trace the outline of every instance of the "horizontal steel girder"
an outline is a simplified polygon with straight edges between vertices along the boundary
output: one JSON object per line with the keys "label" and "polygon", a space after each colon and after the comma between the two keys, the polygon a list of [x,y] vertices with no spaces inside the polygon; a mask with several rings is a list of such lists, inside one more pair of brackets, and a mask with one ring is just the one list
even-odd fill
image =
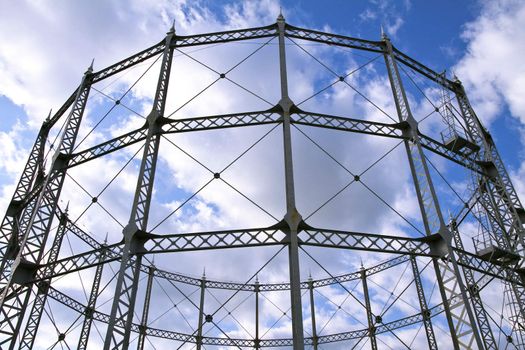
{"label": "horizontal steel girder", "polygon": [[393,48],[393,53],[396,60],[400,62],[430,79],[444,87],[454,92],[458,84],[448,79],[442,74],[438,73],[419,62],[413,59],[394,47]]}
{"label": "horizontal steel girder", "polygon": [[[156,235],[143,232],[138,235],[135,254],[147,254],[216,249],[280,245],[286,243],[286,234],[276,228],[270,228],[167,235]],[[414,238],[398,237],[374,234],[328,230],[307,228],[299,233],[300,245],[322,246],[332,248],[371,251],[375,252],[380,251],[391,254],[412,255],[431,257],[439,257],[443,248],[442,243],[436,237]],[[57,260],[56,263],[40,265],[35,276],[35,281],[46,279],[88,268],[103,263],[119,260],[122,254],[122,244],[116,244]],[[519,285],[523,285],[520,274],[508,266],[502,266],[483,259],[478,256],[456,248],[452,249],[457,258],[459,264],[467,268],[490,275],[496,278],[510,281]],[[100,259],[103,249],[107,249],[105,257]]]}
{"label": "horizontal steel girder", "polygon": [[344,131],[348,131],[365,134],[404,139],[403,132],[404,124],[400,123],[390,124],[370,121],[323,114],[301,111],[292,115],[292,123],[338,130]]}
{"label": "horizontal steel girder", "polygon": [[488,175],[485,171],[476,160],[474,155],[468,154],[458,151],[455,152],[450,150],[443,144],[419,132],[419,139],[422,147],[437,154],[446,158],[454,162],[478,173],[484,175]]}
{"label": "horizontal steel girder", "polygon": [[[280,116],[270,111],[259,111],[255,112],[241,113],[223,115],[178,119],[172,119],[164,118],[160,121],[162,134],[166,134],[205,130],[209,130],[244,126],[270,124],[279,122]],[[145,140],[148,132],[147,127],[146,126],[122,135],[90,148],[77,153],[72,156],[68,166],[71,167],[84,163],[128,146]]]}
{"label": "horizontal steel girder", "polygon": [[[162,119],[160,133],[167,134],[249,126],[278,123],[282,120],[273,108],[272,110],[211,116],[179,119]],[[407,138],[403,135],[404,123],[398,123],[390,124],[301,111],[292,115],[290,123],[295,124],[339,130],[400,139]],[[67,167],[71,168],[141,141],[146,140],[147,130],[145,126],[72,155]],[[454,152],[448,149],[441,143],[425,135],[420,134],[421,143],[423,147],[456,163],[483,174],[483,170],[472,156],[459,152]]]}
{"label": "horizontal steel girder", "polygon": [[[176,36],[172,42],[173,47],[183,47],[207,44],[211,44],[259,38],[274,36],[276,35],[276,29],[274,24],[269,26],[212,33],[208,33],[188,36]],[[166,41],[164,40],[142,51],[93,74],[93,84],[129,68],[135,65],[159,54],[163,52],[166,46]]]}
{"label": "horizontal steel girder", "polygon": [[[206,288],[248,291],[255,291],[257,287],[259,291],[276,291],[289,290],[290,286],[289,283],[283,283],[261,284],[260,282],[256,288],[255,284],[238,283],[226,281],[217,281],[206,279],[205,283]],[[157,277],[186,284],[197,286],[202,286],[202,279],[192,277],[173,272],[166,271],[156,268],[152,273]],[[342,283],[359,279],[361,278],[361,271],[346,274],[318,280],[313,280],[312,284],[315,288],[329,285]],[[368,268],[367,271],[368,276],[375,274],[399,265],[408,261],[409,255],[402,255]],[[106,246],[91,238],[91,235],[84,232],[70,221],[68,223],[68,230],[78,237],[93,248],[99,250]],[[149,266],[145,265],[141,265],[141,270],[145,273],[149,273]],[[309,288],[309,282],[305,281],[301,283],[301,289],[305,289]]]}
{"label": "horizontal steel girder", "polygon": [[161,42],[127,58],[93,74],[93,83],[103,80],[111,76],[127,69],[150,58],[155,56],[163,52],[166,44],[164,38]]}
{"label": "horizontal steel girder", "polygon": [[[253,284],[240,283],[221,281],[217,281],[206,279],[205,284],[207,288],[249,291],[253,291],[257,288],[261,291],[276,291],[289,290],[290,286],[289,283],[281,283],[263,284],[259,283],[257,287]],[[202,286],[202,279],[192,277],[173,272],[166,271],[159,269],[155,269],[153,273],[156,277],[191,285],[198,286]],[[315,288],[329,285],[342,283],[359,279],[361,278],[361,271],[346,274],[318,280],[313,280],[312,284]],[[406,262],[410,259],[408,255],[401,255],[368,268],[367,269],[368,276],[378,273]],[[107,249],[106,246],[93,239],[90,235],[84,232],[69,220],[68,225],[68,230],[74,234],[90,246],[96,250]],[[145,273],[149,273],[149,266],[145,265],[141,265],[141,270]],[[301,283],[301,289],[305,289],[309,288],[309,282],[305,281]],[[118,255],[118,251],[113,253]]]}
{"label": "horizontal steel girder", "polygon": [[277,36],[277,26],[273,24],[268,26],[245,29],[226,31],[201,34],[186,36],[176,36],[174,41],[171,47],[183,47],[229,42],[234,41],[238,41],[268,37]]}
{"label": "horizontal steel girder", "polygon": [[[397,329],[422,322],[423,318],[423,314],[419,313],[378,325],[375,332],[377,334],[385,333]],[[198,338],[194,335],[186,334],[175,331],[146,327],[146,335],[160,338],[176,340],[185,342],[196,343]],[[330,343],[362,338],[368,334],[369,329],[360,329],[342,333],[318,336],[318,344]],[[223,338],[211,337],[201,337],[202,344],[207,345],[232,346],[253,348],[255,344],[254,340],[248,339]],[[81,314],[85,313],[87,309],[86,306],[52,287],[50,287],[48,297],[49,297]],[[293,340],[288,337],[283,339],[261,339],[258,345],[262,347],[291,346]],[[109,315],[95,310],[92,313],[93,319],[105,323],[109,322]],[[443,312],[443,305],[437,305],[428,310],[431,318]],[[130,330],[135,333],[139,333],[141,328],[139,324],[133,323]],[[313,339],[308,336],[305,340],[305,345],[313,345]]]}
{"label": "horizontal steel girder", "polygon": [[337,247],[351,249],[389,253],[394,253],[409,254],[425,256],[438,256],[438,253],[431,253],[431,248],[428,237],[420,238],[408,238],[375,234],[367,234],[363,233],[342,231],[317,229],[306,229],[300,233],[299,236],[302,245],[306,245],[326,247]]}
{"label": "horizontal steel girder", "polygon": [[322,32],[308,29],[301,28],[286,24],[285,29],[285,36],[288,37],[323,43],[339,46],[352,48],[381,53],[384,52],[384,44],[380,41],[371,41],[350,37]]}

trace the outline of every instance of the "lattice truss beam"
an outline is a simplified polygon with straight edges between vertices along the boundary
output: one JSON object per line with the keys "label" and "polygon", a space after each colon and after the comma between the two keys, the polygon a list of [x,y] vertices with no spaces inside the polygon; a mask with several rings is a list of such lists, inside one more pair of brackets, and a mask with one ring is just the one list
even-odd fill
{"label": "lattice truss beam", "polygon": [[[67,347],[66,334],[79,327],[77,348],[86,349],[97,324],[106,327],[101,336],[104,349],[127,349],[135,339],[139,350],[152,344],[152,338],[169,339],[181,346],[192,342],[198,349],[210,345],[250,348],[292,346],[295,350],[310,346],[316,349],[327,343],[345,341],[355,347],[368,343],[372,350],[386,346],[384,335],[392,337],[405,347],[411,348],[397,331],[417,325],[423,328],[429,349],[439,348],[435,331],[447,322],[446,331],[456,349],[497,349],[501,341],[495,339],[495,331],[505,335],[508,343],[518,347],[524,345],[525,287],[523,264],[523,224],[525,213],[490,135],[483,127],[471,107],[460,82],[433,71],[395,48],[385,36],[379,41],[370,41],[290,26],[279,16],[277,23],[270,26],[179,37],[172,28],[159,43],[98,72],[88,69],[79,86],[56,113],[46,119],[38,135],[0,228],[0,347],[8,349],[34,347],[41,319],[47,315],[57,330],[58,339],[51,347],[64,343]],[[160,141],[174,134],[258,126],[283,127],[286,169],[287,214],[281,221],[242,194],[275,220],[276,224],[266,227],[170,234],[159,234],[147,228]],[[416,238],[313,227],[296,211],[290,149],[286,149],[291,128],[304,126],[397,139],[405,146],[425,229],[424,236]],[[282,99],[266,110],[172,119],[165,112],[173,55],[181,48],[258,39],[271,39],[279,37]],[[285,38],[298,46],[294,39],[375,53],[384,58],[399,121],[388,123],[306,111],[290,101],[287,94]],[[85,232],[58,207],[61,191],[69,170],[133,145],[142,144],[142,158],[133,202],[127,225],[123,225],[123,242],[112,244],[101,243]],[[160,70],[152,108],[141,127],[78,151],[75,143],[92,86],[156,57],[160,61]],[[246,282],[227,282],[191,277],[157,268],[148,259],[149,255],[183,252],[256,247],[274,247],[278,252]],[[472,147],[461,148],[433,138],[420,130],[410,108],[400,72],[406,68],[422,76],[455,95],[466,131],[463,141]],[[470,173],[476,185],[471,197],[449,223],[443,218],[425,151],[453,162]],[[347,274],[334,276],[321,265],[310,252],[311,247],[383,253],[396,256],[385,262]],[[161,289],[170,299],[165,286],[173,288],[194,312],[195,320],[190,324],[175,302],[170,300],[191,329],[186,332],[152,327],[150,311],[153,295]],[[390,296],[380,313],[372,302],[371,293],[376,276],[403,267],[412,274],[403,290],[389,290]],[[266,332],[284,319],[305,336],[299,342],[297,337],[266,338],[260,329],[259,304],[268,301],[283,314]],[[255,333],[243,338],[230,336],[220,322],[230,317],[242,327],[230,309],[239,307],[248,297],[255,300]],[[290,253],[290,283],[258,283],[257,274],[287,246]],[[95,271],[85,303],[55,287],[52,281],[88,269]],[[324,329],[338,313],[352,313],[345,310],[347,298],[356,301],[366,318],[355,320],[360,327],[342,333],[328,334]],[[487,238],[484,249],[466,250],[458,226],[470,215],[479,220]],[[328,278],[295,280],[292,257],[299,249],[327,273]],[[497,321],[480,295],[496,282],[505,286],[508,309]],[[78,316],[67,330],[59,330],[46,308],[52,300],[76,312]],[[115,281],[111,308],[106,313],[98,309],[102,293],[111,282],[103,285],[103,272],[112,267]],[[404,300],[403,294],[412,287],[418,300],[411,315],[400,317],[387,311]],[[290,293],[292,300],[309,300],[310,314],[303,315],[303,308],[292,305],[286,310],[271,301],[271,294]],[[53,158],[48,161],[46,150],[50,132],[61,119],[66,119]],[[64,239],[73,236],[91,248],[79,254],[60,254]],[[435,302],[423,282],[424,270],[434,272],[440,302]],[[335,304],[332,316],[322,326],[318,309],[327,303]],[[347,297],[341,302],[328,299],[325,294],[336,289]],[[135,320],[137,295],[143,298],[140,322]],[[230,304],[240,295],[249,295],[235,307]],[[214,295],[219,292],[229,293],[221,303]],[[217,300],[216,310],[210,310],[209,297]],[[143,292],[138,291],[143,275],[147,281]],[[503,329],[503,318],[509,323],[510,333]],[[52,225],[54,216],[60,218],[56,229]],[[52,244],[46,244],[52,231],[54,236]],[[211,174],[222,181],[220,172]],[[337,77],[342,83],[348,77]],[[441,318],[438,326],[432,321]]]}

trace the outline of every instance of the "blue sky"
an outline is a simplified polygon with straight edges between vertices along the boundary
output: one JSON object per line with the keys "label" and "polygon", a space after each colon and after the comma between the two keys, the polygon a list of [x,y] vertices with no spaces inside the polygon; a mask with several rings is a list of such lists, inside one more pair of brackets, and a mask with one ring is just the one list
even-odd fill
{"label": "blue sky", "polygon": [[[513,0],[418,1],[414,0],[326,1],[141,1],[41,2],[0,0],[0,212],[4,212],[38,129],[50,109],[57,110],[76,86],[94,56],[96,71],[161,40],[175,18],[177,34],[184,35],[273,24],[281,8],[288,24],[371,40],[380,40],[381,26],[397,48],[435,70],[459,76],[478,115],[492,133],[522,200],[525,196],[524,128],[525,124],[525,68],[519,56],[525,52],[525,3]],[[168,136],[162,141],[150,225],[160,233],[187,232],[271,225],[284,216],[284,198],[281,130],[261,127]],[[420,237],[423,228],[403,147],[399,147],[361,178],[364,185],[353,184],[323,207],[322,203],[348,183],[351,178],[396,145],[397,141],[302,127],[293,130],[297,198],[300,212],[315,227]],[[230,74],[231,79],[270,102],[266,102],[225,80],[219,81],[192,103],[184,103],[217,77],[186,54],[223,72],[264,43],[264,39],[245,43],[184,50],[175,55],[166,111],[177,118],[266,109],[279,99],[275,39]],[[61,205],[71,200],[71,216],[96,239],[117,242],[122,238],[120,226],[128,220],[140,157],[132,158],[140,146],[136,145],[72,170],[64,188]],[[372,59],[371,63],[348,78],[350,82],[391,116],[396,117],[382,58],[374,60],[374,55],[299,41],[287,43],[290,94],[297,104],[334,80],[334,76],[301,50],[306,50],[342,76]],[[149,66],[153,67],[126,96],[122,105],[103,118],[114,102],[93,90],[79,140],[86,136],[81,149],[142,126],[141,116],[149,113],[159,65],[151,60],[94,87],[114,99],[118,99]],[[243,281],[276,251],[268,248],[254,253],[241,248],[228,255],[218,253],[179,254],[175,270],[198,276],[205,267],[208,276]],[[392,122],[355,92],[339,84],[301,105],[306,110],[370,120]],[[439,175],[444,174],[458,193],[466,199],[470,178],[463,168],[432,155],[427,156],[437,170],[431,170],[446,215],[462,205]],[[379,254],[332,252],[312,248],[311,253],[335,274],[344,273],[387,259]],[[416,79],[416,87],[405,74],[404,81],[415,118],[422,119],[432,107],[417,89],[421,89],[434,103],[439,102],[439,89],[428,81]],[[226,182],[214,181],[180,209],[176,209],[209,179],[210,172],[183,153],[188,152],[212,171],[220,171],[259,138],[263,140],[224,172]],[[320,301],[320,318],[332,333],[359,326],[358,322],[338,313],[334,322],[329,321],[333,306]],[[281,254],[259,277],[264,281],[287,281],[286,254]],[[302,279],[312,272],[313,278],[326,278],[326,274],[302,253]],[[444,126],[435,114],[420,129],[438,139]],[[76,275],[58,285],[72,295],[84,297]],[[376,284],[393,287],[405,266],[401,266],[396,273],[374,277]],[[496,310],[501,302],[499,286],[484,291]],[[390,296],[377,288],[372,297],[375,309],[381,308]],[[269,335],[289,337],[289,320],[284,320]],[[471,217],[461,229],[469,241],[478,231]],[[425,344],[416,329],[406,329],[402,335],[418,344]],[[391,314],[400,317],[414,313],[407,305],[395,306]],[[345,293],[341,290],[328,288],[324,292],[334,300],[343,300]],[[428,271],[422,280],[428,294],[433,288],[434,276]],[[79,253],[87,248],[75,240],[64,255]],[[268,306],[266,324],[271,324],[282,313]],[[173,262],[162,255],[155,260],[159,267],[173,268]],[[106,191],[104,187],[129,159],[133,159]],[[277,295],[273,301],[285,309],[289,306],[286,295]],[[400,343],[386,334],[382,340],[396,350]],[[98,203],[82,214],[93,196],[102,191]],[[234,324],[227,324],[232,335],[247,336]],[[248,311],[238,315],[249,328],[252,322]],[[347,168],[343,169],[325,154],[309,137]],[[239,195],[239,191],[265,209],[266,213]],[[437,292],[429,299],[432,306],[439,302]],[[415,300],[414,290],[409,290],[406,300]],[[351,313],[363,311],[355,306],[348,306]],[[92,278],[88,269],[80,278]],[[446,331],[438,330],[442,338],[446,342]],[[161,313],[161,301],[153,312]],[[443,319],[435,322],[446,329]]]}
{"label": "blue sky", "polygon": [[[155,4],[146,2],[126,8],[113,3],[76,6],[71,4],[54,14],[42,3],[38,5],[29,3],[11,9],[10,28],[19,32],[20,39],[14,42],[7,35],[11,29],[5,28],[3,42],[6,47],[0,57],[5,78],[0,86],[0,114],[3,120],[0,130],[16,153],[7,151],[2,164],[4,184],[11,188],[25,159],[22,149],[29,149],[39,125],[50,109],[58,109],[67,94],[78,82],[78,78],[92,55],[96,58],[95,68],[101,68],[158,40],[156,28],[166,26],[171,18],[179,18],[178,33],[185,34],[213,30],[232,22],[231,13],[235,11],[244,22],[254,25],[263,25],[271,22],[281,6],[289,23],[372,40],[379,40],[381,26],[386,31],[395,46],[437,71],[447,70],[457,74],[464,83],[478,114],[492,133],[511,173],[519,175],[523,158],[522,133],[523,108],[514,95],[518,93],[522,68],[516,65],[504,64],[491,54],[500,44],[506,52],[510,44],[515,52],[509,52],[509,58],[518,57],[520,27],[519,2],[506,1],[496,4],[480,1],[463,1],[460,7],[452,1],[438,2],[377,0],[356,2],[338,1],[321,6],[315,1],[272,2],[268,1],[242,3],[226,1],[205,1],[194,3],[177,2],[158,5],[160,20],[155,23]],[[112,15],[124,22],[131,13],[142,22],[136,35],[126,35],[125,25],[111,25]],[[210,25],[188,26],[195,10],[213,18]],[[483,37],[490,37],[503,34],[508,42],[498,42],[479,48]],[[63,17],[74,23],[70,28],[78,28],[74,35],[63,33],[59,19]],[[108,42],[101,48],[93,45],[106,36]],[[34,29],[46,25],[39,39]],[[86,37],[85,45],[79,45],[75,37]],[[27,44],[35,54],[27,55],[23,43]],[[10,195],[4,186],[4,207]],[[343,56],[330,63],[337,65],[345,61]],[[89,23],[100,21],[100,28]],[[82,8],[90,15],[82,17]],[[5,8],[10,9],[9,3],[4,3]],[[128,39],[129,45],[122,44]],[[100,18],[93,16],[102,13]]]}
{"label": "blue sky", "polygon": [[[405,52],[437,71],[452,68],[468,54],[470,40],[464,37],[468,25],[479,19],[489,6],[482,1],[462,1],[460,5],[453,1],[430,2],[426,1],[376,1],[334,1],[322,6],[316,1],[284,1],[280,3],[284,10],[289,23],[311,28],[328,28],[333,32],[378,41],[381,25],[389,33],[394,44]],[[500,149],[510,167],[519,169],[521,157],[514,157],[520,146],[519,139],[520,123],[516,124],[505,102],[499,106],[497,122],[489,127],[501,144]],[[13,92],[6,86],[0,98],[2,120],[1,131],[9,131],[17,121],[24,122],[27,118],[27,102],[21,101],[12,102],[18,98],[11,96]],[[224,6],[240,6],[240,3],[225,1],[203,1],[198,4],[208,8],[219,21],[226,21],[227,13]],[[13,9],[11,18],[18,19],[20,29],[28,30],[28,34],[38,26],[37,22],[23,21],[24,15],[22,9]],[[57,104],[44,107],[45,103],[39,103],[40,111],[59,108]],[[512,7],[512,1],[504,1],[504,7]],[[189,6],[181,6],[181,12],[188,11]],[[44,115],[35,116],[31,119],[42,120]],[[498,63],[493,66],[496,75]],[[70,87],[76,81],[71,78]],[[7,36],[3,41],[9,43]],[[9,69],[4,63],[4,69]],[[8,2],[4,7],[9,8]]]}

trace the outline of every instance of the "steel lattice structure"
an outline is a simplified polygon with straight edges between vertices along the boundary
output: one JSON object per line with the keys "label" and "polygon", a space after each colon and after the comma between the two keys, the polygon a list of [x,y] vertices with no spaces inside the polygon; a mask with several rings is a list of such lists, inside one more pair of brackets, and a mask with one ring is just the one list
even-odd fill
{"label": "steel lattice structure", "polygon": [[[281,14],[275,24],[262,27],[186,36],[178,36],[173,28],[161,42],[96,73],[90,66],[78,87],[59,110],[43,123],[1,225],[1,292],[0,342],[2,349],[29,349],[38,343],[39,325],[49,303],[56,302],[76,313],[81,321],[77,349],[88,348],[94,322],[105,325],[103,349],[127,349],[134,338],[138,349],[147,348],[149,338],[171,339],[179,348],[187,344],[198,349],[213,346],[241,348],[290,347],[294,349],[322,348],[328,344],[365,344],[373,349],[385,348],[378,338],[383,334],[392,334],[407,348],[396,332],[414,324],[423,328],[429,349],[438,349],[434,320],[439,316],[445,320],[450,343],[456,349],[497,349],[502,343],[495,334],[503,332],[506,344],[522,349],[525,343],[525,288],[523,258],[525,213],[491,137],[474,112],[460,81],[434,71],[396,49],[384,34],[381,41],[370,41],[295,27],[286,23]],[[258,125],[275,125],[282,128],[285,184],[286,214],[277,224],[265,227],[165,235],[148,230],[148,218],[161,139],[163,135]],[[336,230],[311,226],[296,209],[291,128],[298,125],[398,139],[405,147],[426,236],[419,238]],[[281,97],[271,109],[242,113],[214,115],[172,120],[164,114],[174,49],[256,39],[277,37]],[[398,117],[398,122],[388,123],[310,112],[301,109],[289,98],[288,89],[285,40],[300,40],[376,53],[383,56]],[[129,223],[123,228],[123,241],[113,244],[99,242],[77,225],[58,204],[67,171],[134,144],[143,144],[143,153]],[[75,145],[91,86],[154,57],[159,57],[161,66],[152,109],[142,127],[78,151]],[[192,277],[160,269],[144,260],[151,254],[263,246],[275,246],[287,249],[290,281],[286,283],[263,283],[253,278],[243,283]],[[456,99],[465,132],[461,135],[452,128],[451,138],[440,141],[422,133],[411,110],[400,72],[406,68],[435,83]],[[346,274],[316,279],[301,279],[299,250],[307,246],[389,253],[393,258]],[[149,315],[156,281],[194,288],[197,292],[195,332],[191,333],[150,326]],[[418,311],[407,316],[386,320],[371,303],[371,278],[404,264],[412,271],[411,283],[417,292]],[[362,289],[360,303],[366,316],[366,326],[325,335],[316,324],[316,317],[325,305],[316,299],[325,287],[338,286],[353,296],[347,283],[357,283]],[[468,170],[476,186],[462,209],[449,220],[443,216],[426,153],[447,159]],[[220,329],[216,315],[204,310],[206,293],[218,290],[245,293],[255,300],[254,310],[255,333],[253,337],[235,337]],[[291,337],[267,338],[259,330],[260,317],[259,300],[277,292],[288,293],[290,302]],[[506,335],[486,307],[482,292],[494,279],[505,285],[512,332]],[[95,269],[87,302],[82,302],[60,290],[52,280],[89,268]],[[474,213],[483,223],[483,239],[474,252],[465,249],[459,227],[465,218]],[[99,311],[97,300],[103,291],[101,280],[105,265],[118,264],[110,312]],[[433,305],[423,286],[420,260],[425,258],[436,279],[441,302]],[[47,171],[45,156],[49,133],[60,120],[65,120],[60,139]],[[77,255],[60,254],[63,237],[72,234],[91,248]],[[203,330],[207,324],[220,330],[221,336],[208,336]],[[66,340],[66,333],[59,332],[55,345]],[[447,115],[446,106],[438,106],[435,111]],[[134,312],[141,314],[139,323],[134,319]],[[140,297],[142,310],[135,305]],[[355,175],[353,181],[360,182],[360,177]]]}

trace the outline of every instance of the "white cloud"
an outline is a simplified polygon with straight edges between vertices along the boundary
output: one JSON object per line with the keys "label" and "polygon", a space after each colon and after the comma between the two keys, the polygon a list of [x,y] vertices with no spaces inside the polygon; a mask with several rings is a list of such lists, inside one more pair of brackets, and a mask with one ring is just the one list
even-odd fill
{"label": "white cloud", "polygon": [[[525,88],[525,67],[522,61],[521,56],[525,49],[525,5],[522,1],[506,0],[489,2],[482,2],[481,14],[477,19],[465,25],[462,37],[467,45],[466,53],[455,67],[455,72],[462,81],[472,104],[478,115],[490,131],[490,126],[508,110],[512,116],[519,121],[519,128],[523,129],[525,122],[525,103],[521,95]],[[510,169],[510,174],[520,199],[525,198],[524,166],[522,150],[516,148],[514,155],[522,162],[518,169]],[[525,144],[521,138],[521,145]]]}
{"label": "white cloud", "polygon": [[375,12],[370,9],[367,8],[366,10],[362,12],[359,16],[363,21],[369,20],[373,20],[376,19],[377,15]]}
{"label": "white cloud", "polygon": [[[8,4],[0,20],[0,75],[0,93],[26,109],[33,129],[40,122],[50,106],[57,106],[78,83],[82,71],[95,55],[95,69],[99,69],[160,40],[175,17],[178,35],[268,24],[274,21],[279,9],[278,1],[252,1],[226,6],[223,20],[199,2],[171,1],[133,1],[125,5],[118,2],[94,2],[82,5],[66,3],[56,10],[39,3]],[[230,188],[216,180],[163,226],[159,232],[184,232],[245,226],[256,227],[273,221]],[[224,178],[279,219],[284,215],[282,153],[282,134],[280,127],[224,174]],[[406,224],[359,184],[354,184],[333,204],[310,220],[318,225],[351,230],[356,226],[365,231],[406,234]],[[299,209],[307,212],[315,208],[352,178],[294,129],[295,164]],[[150,223],[155,224],[210,178],[211,174],[162,139],[161,154]],[[277,250],[273,248],[257,250],[239,249],[225,254],[218,252],[167,254],[157,257],[158,266],[198,275],[203,267],[207,267],[208,275],[218,279],[246,280]],[[270,128],[262,127],[168,136],[170,140],[196,157],[213,171],[218,171]],[[419,221],[404,151],[400,146],[400,151],[386,158],[379,166],[361,179],[410,220]],[[352,171],[362,170],[396,143],[352,134],[336,135],[330,131],[301,128]],[[176,118],[256,109],[270,107],[223,79],[197,99],[175,114]],[[230,77],[274,103],[279,99],[276,48],[274,42],[232,73]],[[315,111],[390,122],[388,118],[346,86],[340,84],[305,105]],[[215,74],[183,56],[177,56],[174,60],[167,112],[171,112],[216,78]],[[288,44],[289,78],[292,97],[298,101],[310,95],[334,77],[303,53]],[[136,146],[71,171],[72,175],[84,185],[92,195],[98,192],[136,150]],[[98,200],[124,225],[127,221],[136,180],[138,161],[134,161]],[[397,120],[387,79],[370,67],[367,71],[359,72],[347,79]],[[256,47],[246,43],[185,52],[220,71],[245,56]],[[314,255],[331,271],[344,272],[359,266],[359,257],[365,257],[365,266],[385,257],[379,254],[360,254],[352,252],[321,253],[316,250]],[[96,205],[82,220],[83,227],[99,239],[109,231],[110,243],[121,239],[120,227]],[[148,114],[157,76],[156,67],[131,91],[127,104],[142,114]],[[16,126],[12,131],[0,133],[0,141],[7,146],[0,155],[0,168],[19,169],[27,152],[15,142],[18,135]],[[130,130],[144,123],[141,118],[127,111],[88,139],[85,146]],[[287,258],[284,251],[273,263],[259,274],[261,281],[281,282],[288,279]],[[63,191],[64,200],[72,199],[71,216],[76,217],[92,199],[69,180]],[[147,66],[147,62],[128,75],[123,75],[105,92],[116,96],[130,85]],[[109,106],[105,99],[92,93],[85,132],[97,121],[99,109]],[[313,54],[332,65],[338,52],[332,48],[307,47]],[[357,324],[339,314],[325,332],[343,331]],[[401,16],[389,16],[387,30],[393,36],[404,23]],[[268,295],[276,303],[286,309],[290,306],[287,291]],[[373,277],[376,282],[389,287],[394,285],[400,274]],[[346,57],[339,74],[350,71],[358,65],[355,56]],[[286,317],[271,334],[289,336],[289,321]],[[319,305],[319,321],[328,321],[334,308]],[[265,305],[266,324],[279,317],[280,311]],[[374,292],[374,308],[383,304],[388,295]],[[338,301],[345,296],[340,290],[327,288],[329,296]],[[347,308],[360,313],[358,318],[365,320],[361,306],[355,302]],[[157,308],[161,309],[167,300],[157,288]],[[407,304],[395,308],[396,313],[408,313]],[[9,40],[9,32],[16,29],[19,40]],[[244,310],[239,317],[244,320],[250,318],[250,310]],[[384,336],[385,341],[395,348],[397,340]],[[2,188],[4,198],[11,194],[12,187]],[[189,317],[195,318],[195,310],[186,304]],[[112,283],[104,295],[104,299],[111,299]],[[89,281],[93,274],[90,270],[80,277]],[[174,312],[167,319],[175,324],[178,316]],[[76,276],[57,285],[74,284]],[[311,262],[304,262],[303,271],[307,265],[322,274]],[[237,327],[230,334],[246,335]],[[388,1],[378,2],[377,7],[390,6]],[[24,16],[7,16],[6,13],[24,13]],[[406,329],[407,337],[413,337],[413,329]],[[413,290],[406,299],[414,301]],[[424,110],[412,96],[418,110]],[[406,1],[404,6],[408,11],[411,2]],[[26,54],[28,46],[32,48],[30,56]]]}
{"label": "white cloud", "polygon": [[387,24],[387,25],[386,29],[388,34],[395,37],[398,31],[404,23],[404,21],[402,18],[398,17],[392,22]]}
{"label": "white cloud", "polygon": [[508,107],[512,115],[525,123],[525,102],[520,93],[525,90],[525,68],[522,62],[521,53],[525,51],[525,42],[519,38],[525,37],[525,5],[522,1],[506,0],[491,2],[484,2],[482,12],[479,18],[465,26],[462,36],[467,43],[466,54],[453,69],[464,84],[477,113],[482,120],[489,124]]}
{"label": "white cloud", "polygon": [[404,23],[403,17],[411,10],[411,0],[406,0],[402,2],[387,0],[371,0],[368,5],[368,7],[359,14],[360,21],[367,22],[374,21],[379,18],[381,25],[385,27],[386,33],[392,37],[396,37],[397,33]]}
{"label": "white cloud", "polygon": [[16,182],[13,180],[19,177],[23,170],[28,157],[29,150],[24,148],[22,140],[30,134],[32,138],[37,136],[32,133],[24,133],[25,127],[18,120],[9,131],[0,131],[0,143],[2,146],[2,150],[0,153],[0,170],[2,174],[0,177],[0,181],[4,184],[1,189],[0,194],[0,212],[4,213],[15,190]]}

